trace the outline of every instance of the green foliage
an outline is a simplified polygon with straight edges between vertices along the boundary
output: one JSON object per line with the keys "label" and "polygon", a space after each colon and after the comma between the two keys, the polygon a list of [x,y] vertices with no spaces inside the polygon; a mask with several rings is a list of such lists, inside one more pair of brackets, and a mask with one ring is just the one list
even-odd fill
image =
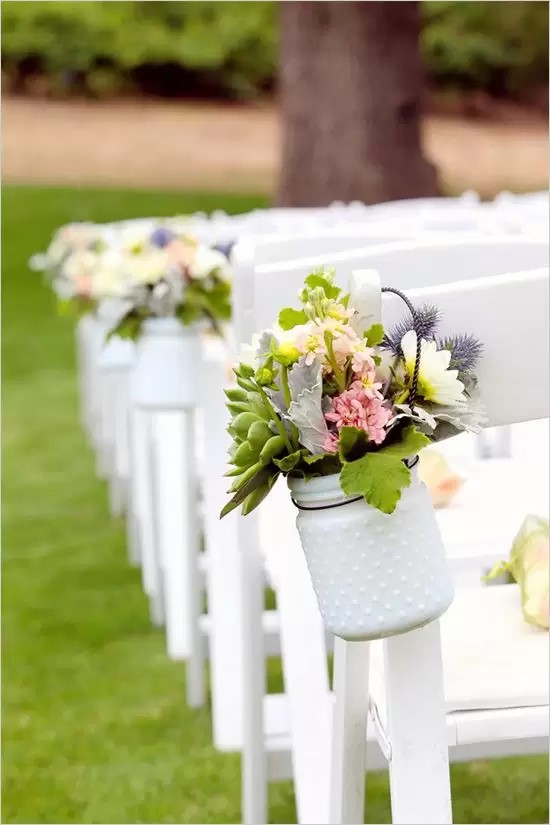
{"label": "green foliage", "polygon": [[269,87],[274,75],[276,45],[275,8],[272,2],[148,2],[144,0],[104,2],[44,2],[32,0],[23,4],[9,1],[2,5],[2,46],[5,72],[17,74],[32,69],[56,79],[56,87],[64,85],[72,89],[102,95],[133,87],[146,91],[183,95],[200,93],[242,97],[254,95]]}
{"label": "green foliage", "polygon": [[422,42],[423,53],[431,76],[439,86],[472,89],[482,89],[489,92],[513,94],[529,88],[530,84],[546,83],[548,74],[548,5],[544,2],[525,2],[514,0],[510,2],[465,2],[461,0],[437,0],[423,3],[424,24]]}
{"label": "green foliage", "polygon": [[[333,280],[335,273],[335,269],[328,269],[322,268],[312,273],[305,279],[305,283],[310,290],[318,288],[324,291],[326,298],[330,299],[334,299],[338,298],[342,290],[334,284]],[[306,295],[308,290],[303,290]]]}
{"label": "green foliage", "polygon": [[93,299],[80,297],[68,300],[59,299],[57,302],[57,310],[59,315],[63,317],[70,317],[74,319],[78,319],[87,314],[95,309],[96,303]]}
{"label": "green foliage", "polygon": [[[26,76],[33,73],[46,74],[50,93],[84,92],[101,97],[127,90],[174,95],[211,95],[239,98],[254,96],[272,88],[275,82],[277,41],[276,6],[274,2],[163,2],[155,0],[68,2],[33,0],[25,3],[7,0],[2,5],[2,37],[3,71],[22,87]],[[548,5],[543,2],[474,2],[434,0],[421,4],[424,20],[422,47],[430,79],[436,86],[515,93],[546,81],[548,60]]]}
{"label": "green foliage", "polygon": [[370,347],[375,347],[381,344],[384,339],[384,326],[380,323],[373,324],[366,332],[365,336],[367,340],[367,345]]}
{"label": "green foliage", "polygon": [[298,325],[305,324],[308,319],[306,313],[302,310],[298,310],[288,307],[280,311],[278,320],[279,326],[284,330],[289,330]]}
{"label": "green foliage", "polygon": [[144,319],[144,315],[136,309],[132,309],[125,315],[114,328],[109,331],[107,338],[108,340],[115,336],[124,339],[135,341],[139,337]]}
{"label": "green foliage", "polygon": [[403,430],[400,440],[375,452],[366,453],[362,458],[344,463],[340,479],[342,489],[347,495],[362,494],[369,504],[387,514],[393,513],[401,496],[402,490],[410,484],[411,474],[403,459],[413,456],[421,449],[429,444],[429,439],[410,425]]}

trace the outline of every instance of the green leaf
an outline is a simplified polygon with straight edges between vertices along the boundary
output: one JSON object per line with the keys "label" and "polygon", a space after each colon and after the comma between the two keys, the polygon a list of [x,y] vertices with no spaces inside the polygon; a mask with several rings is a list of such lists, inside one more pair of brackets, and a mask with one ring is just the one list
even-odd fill
{"label": "green leaf", "polygon": [[247,515],[255,509],[266,497],[272,488],[278,477],[279,473],[277,473],[268,478],[267,482],[249,494],[243,503],[242,510],[243,517]]}
{"label": "green leaf", "polygon": [[249,477],[244,485],[238,489],[233,497],[224,507],[221,512],[220,519],[238,506],[255,490],[261,487],[265,484],[273,473],[266,468],[261,468]]}
{"label": "green leaf", "polygon": [[285,449],[285,440],[279,435],[273,435],[264,445],[260,454],[260,460],[262,464],[268,464],[279,454]]}
{"label": "green leaf", "polygon": [[247,440],[255,450],[259,452],[272,437],[274,435],[267,423],[263,420],[258,420],[256,419],[249,428],[247,436]]}
{"label": "green leaf", "polygon": [[228,492],[235,493],[239,491],[248,484],[248,483],[262,468],[259,462],[244,470],[240,476],[240,477],[235,480],[230,487]]}
{"label": "green leaf", "polygon": [[247,364],[240,363],[234,371],[237,376],[244,378],[249,378],[253,377],[255,371],[254,368]]}
{"label": "green leaf", "polygon": [[401,459],[408,458],[415,455],[422,449],[431,443],[430,439],[416,428],[415,424],[410,424],[401,431],[401,436],[399,440],[387,446],[383,446],[375,453],[378,455],[389,455]]}
{"label": "green leaf", "polygon": [[241,467],[233,467],[233,468],[229,470],[224,473],[224,477],[234,477],[239,476],[243,473],[243,468]]}
{"label": "green leaf", "polygon": [[292,308],[284,308],[279,314],[278,322],[281,329],[288,330],[293,328],[298,325],[306,323],[308,319],[306,313],[302,310],[296,310]]}
{"label": "green leaf", "polygon": [[240,437],[245,438],[247,435],[249,428],[258,420],[256,414],[252,412],[241,412],[231,423],[231,427]]}
{"label": "green leaf", "polygon": [[[411,473],[402,460],[414,455],[431,441],[416,429],[414,425],[410,425],[402,430],[400,440],[353,461],[346,461],[341,472],[341,487],[347,495],[362,494],[368,503],[387,514],[393,513],[401,496],[402,489],[410,484]],[[351,439],[351,435],[345,437]]]}
{"label": "green leaf", "polygon": [[339,433],[339,454],[344,461],[357,443],[362,433],[365,438],[365,434],[362,431],[355,427],[349,426],[343,426]]}
{"label": "green leaf", "polygon": [[312,273],[305,279],[305,284],[312,289],[319,287],[323,289],[327,298],[336,298],[341,294],[341,289],[333,283],[331,279],[327,275],[323,269]]}
{"label": "green leaf", "polygon": [[139,336],[144,318],[133,310],[132,310],[120,320],[117,326],[110,331],[107,337],[109,339],[115,336],[125,339],[136,340]]}
{"label": "green leaf", "polygon": [[228,399],[233,402],[242,402],[246,401],[246,392],[236,387],[231,388],[223,390],[225,394]]}
{"label": "green leaf", "polygon": [[235,465],[245,468],[252,464],[256,463],[258,459],[258,454],[250,444],[248,441],[244,441],[238,448],[235,453],[232,460]]}
{"label": "green leaf", "polygon": [[255,392],[257,389],[255,385],[250,381],[239,376],[237,376],[236,381],[239,387],[248,392]]}
{"label": "green leaf", "polygon": [[504,561],[500,561],[494,565],[488,574],[482,577],[482,581],[490,581],[497,578],[505,573],[510,573],[510,566],[508,562]]}
{"label": "green leaf", "polygon": [[401,496],[402,489],[410,484],[411,475],[409,470],[400,458],[380,453],[368,453],[361,458],[354,461],[345,463],[340,476],[340,483],[343,491],[348,495],[361,494],[369,504],[387,514],[393,513]]}
{"label": "green leaf", "polygon": [[302,451],[298,450],[280,459],[274,458],[273,463],[283,472],[290,472],[299,462],[302,456]]}
{"label": "green leaf", "polygon": [[327,457],[333,457],[333,453],[326,453],[314,454],[304,453],[303,456],[305,463],[312,465],[317,463],[321,461]]}
{"label": "green leaf", "polygon": [[249,404],[245,401],[241,402],[229,402],[225,405],[230,413],[235,416],[243,412],[246,412],[250,410]]}
{"label": "green leaf", "polygon": [[384,329],[382,323],[374,323],[364,334],[364,336],[367,340],[367,345],[372,348],[381,344],[384,338]]}

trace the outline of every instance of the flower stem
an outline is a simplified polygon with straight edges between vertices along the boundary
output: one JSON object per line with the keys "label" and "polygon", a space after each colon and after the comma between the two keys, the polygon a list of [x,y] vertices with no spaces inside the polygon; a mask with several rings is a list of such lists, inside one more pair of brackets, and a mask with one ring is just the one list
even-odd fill
{"label": "flower stem", "polygon": [[327,348],[327,353],[328,359],[333,371],[334,377],[340,391],[343,392],[346,390],[346,380],[344,374],[339,370],[333,350],[332,337],[328,332],[325,336],[325,341]]}

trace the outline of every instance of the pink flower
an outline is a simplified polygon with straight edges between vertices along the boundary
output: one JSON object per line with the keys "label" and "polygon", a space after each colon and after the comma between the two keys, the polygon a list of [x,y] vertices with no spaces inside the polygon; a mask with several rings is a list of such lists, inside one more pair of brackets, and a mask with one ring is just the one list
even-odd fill
{"label": "pink flower", "polygon": [[352,387],[355,385],[360,385],[365,393],[368,397],[383,400],[383,396],[381,391],[383,384],[376,380],[376,369],[365,370],[359,379],[353,382]]}
{"label": "pink flower", "polygon": [[89,297],[91,293],[92,281],[91,276],[84,274],[80,274],[75,277],[75,285],[77,294],[83,297]]}
{"label": "pink flower", "polygon": [[345,426],[351,426],[364,431],[368,434],[368,440],[378,444],[382,443],[386,436],[385,428],[391,418],[391,411],[384,406],[384,401],[377,389],[365,388],[361,381],[355,381],[349,389],[331,399],[332,411],[324,414],[327,422],[335,424],[338,431]]}
{"label": "pink flower", "polygon": [[333,432],[328,432],[327,436],[323,445],[324,452],[332,453],[336,453],[338,450],[338,440],[339,442],[338,434]]}

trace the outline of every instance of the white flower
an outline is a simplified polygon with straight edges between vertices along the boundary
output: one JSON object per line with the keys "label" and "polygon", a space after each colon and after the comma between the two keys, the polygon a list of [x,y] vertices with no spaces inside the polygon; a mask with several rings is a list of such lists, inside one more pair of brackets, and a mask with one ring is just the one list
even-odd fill
{"label": "white flower", "polygon": [[[449,369],[451,354],[449,350],[438,350],[435,341],[427,341],[423,339],[421,343],[421,352],[418,382],[418,393],[427,401],[443,405],[454,406],[467,403],[464,393],[464,385],[458,378],[458,370]],[[415,366],[416,357],[417,337],[415,331],[411,330],[406,333],[401,342],[401,347],[407,372],[412,377]]]}
{"label": "white flower", "polygon": [[119,228],[118,233],[118,241],[120,246],[124,252],[132,252],[138,255],[148,244],[151,231],[149,225],[144,225],[140,222],[128,222]]}
{"label": "white flower", "polygon": [[106,298],[122,298],[129,297],[132,287],[131,281],[129,280],[126,261],[126,257],[119,252],[114,250],[109,250],[98,257],[96,268],[92,278],[92,295],[99,300]]}
{"label": "white flower", "polygon": [[76,281],[77,278],[89,276],[93,277],[98,266],[99,258],[98,254],[89,250],[78,250],[68,256],[61,266],[60,275],[64,278],[70,281]]}
{"label": "white flower", "polygon": [[228,263],[226,257],[220,252],[203,245],[198,245],[196,249],[195,254],[189,268],[189,274],[194,279],[201,280],[207,277],[215,270],[219,270],[221,274],[227,278]]}
{"label": "white flower", "polygon": [[156,248],[149,248],[143,252],[127,256],[125,265],[130,276],[137,283],[143,285],[151,285],[157,283],[162,277],[168,273],[170,265],[167,255],[164,249]]}

